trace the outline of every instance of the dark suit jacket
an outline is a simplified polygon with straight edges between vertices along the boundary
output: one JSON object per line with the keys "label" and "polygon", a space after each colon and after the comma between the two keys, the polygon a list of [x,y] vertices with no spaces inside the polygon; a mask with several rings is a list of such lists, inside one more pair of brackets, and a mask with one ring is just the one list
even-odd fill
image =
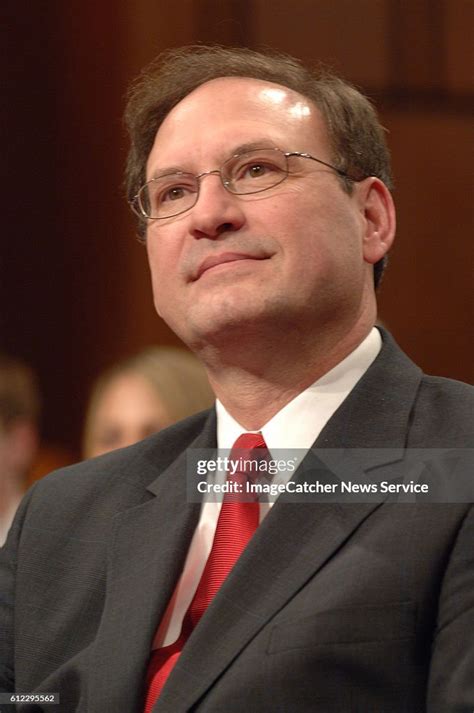
{"label": "dark suit jacket", "polygon": [[[260,713],[317,712],[358,713],[472,713],[474,706],[474,516],[469,504],[294,503],[280,500],[275,504],[192,635],[154,710],[164,713]],[[58,713],[140,713],[143,700],[143,682],[153,636],[179,576],[199,514],[199,505],[185,502],[185,447],[215,447],[215,414],[200,414],[129,448],[60,471],[37,483],[24,499],[0,562],[0,691],[61,692],[61,705],[20,709]],[[425,376],[385,334],[383,350],[322,432],[315,445],[320,448],[362,448],[362,465],[379,475],[404,457],[405,448],[472,446],[473,389],[456,382]]]}

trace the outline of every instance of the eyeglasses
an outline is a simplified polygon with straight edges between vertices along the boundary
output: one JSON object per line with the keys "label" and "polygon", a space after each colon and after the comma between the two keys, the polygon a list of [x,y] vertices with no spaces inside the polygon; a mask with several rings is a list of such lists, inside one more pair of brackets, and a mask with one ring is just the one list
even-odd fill
{"label": "eyeglasses", "polygon": [[334,171],[340,176],[349,181],[355,180],[342,170],[307,153],[295,152],[284,152],[277,148],[262,148],[235,154],[225,161],[221,168],[195,175],[185,172],[177,171],[154,178],[143,185],[130,203],[132,209],[141,219],[160,220],[173,217],[192,209],[199,198],[200,184],[203,177],[215,174],[219,175],[222,185],[228,192],[238,195],[247,195],[259,193],[276,187],[284,181],[290,173],[289,160],[294,157],[312,160]]}

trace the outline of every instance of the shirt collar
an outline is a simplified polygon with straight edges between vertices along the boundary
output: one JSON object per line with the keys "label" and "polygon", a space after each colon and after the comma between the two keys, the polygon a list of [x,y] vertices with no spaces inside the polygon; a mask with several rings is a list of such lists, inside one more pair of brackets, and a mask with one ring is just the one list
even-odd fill
{"label": "shirt collar", "polygon": [[[346,357],[338,364],[288,403],[265,424],[261,430],[270,453],[276,449],[296,449],[309,450],[326,424],[376,358],[380,350],[382,343],[379,331],[374,327],[365,339]],[[217,419],[217,441],[219,449],[230,449],[240,434],[246,431],[228,412],[218,399],[216,403]]]}

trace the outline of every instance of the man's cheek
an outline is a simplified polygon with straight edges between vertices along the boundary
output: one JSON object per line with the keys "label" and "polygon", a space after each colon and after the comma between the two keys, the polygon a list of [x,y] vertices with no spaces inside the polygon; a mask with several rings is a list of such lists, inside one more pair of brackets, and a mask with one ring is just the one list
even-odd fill
{"label": "man's cheek", "polygon": [[170,293],[162,274],[158,271],[152,269],[152,280],[153,298],[156,311],[160,317],[163,317],[166,312],[166,295]]}

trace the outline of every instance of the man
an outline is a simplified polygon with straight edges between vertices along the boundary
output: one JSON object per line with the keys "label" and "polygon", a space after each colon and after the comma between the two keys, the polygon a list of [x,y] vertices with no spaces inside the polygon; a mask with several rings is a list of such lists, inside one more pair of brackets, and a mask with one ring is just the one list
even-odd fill
{"label": "man", "polygon": [[[474,703],[474,592],[473,513],[468,503],[394,503],[378,498],[357,502],[293,500],[284,493],[273,503],[234,500],[194,502],[186,478],[187,453],[238,444],[262,465],[282,447],[307,456],[289,481],[302,487],[326,452],[345,452],[351,478],[359,467],[372,484],[392,481],[394,468],[405,467],[408,449],[462,449],[472,444],[472,391],[465,385],[423,375],[386,334],[375,329],[375,287],[395,233],[389,162],[382,130],[369,103],[353,88],[333,76],[311,74],[296,61],[242,50],[198,47],[170,53],[149,68],[132,91],[127,116],[132,142],[128,171],[129,196],[146,240],[157,312],[202,359],[218,399],[216,410],[195,416],[140,443],[48,477],[30,491],[21,508],[3,555],[1,685],[6,691],[60,692],[60,711],[117,712],[352,711],[395,713],[470,711]],[[254,482],[241,464],[240,478],[223,483],[236,488]],[[40,703],[30,710],[50,710]]]}

